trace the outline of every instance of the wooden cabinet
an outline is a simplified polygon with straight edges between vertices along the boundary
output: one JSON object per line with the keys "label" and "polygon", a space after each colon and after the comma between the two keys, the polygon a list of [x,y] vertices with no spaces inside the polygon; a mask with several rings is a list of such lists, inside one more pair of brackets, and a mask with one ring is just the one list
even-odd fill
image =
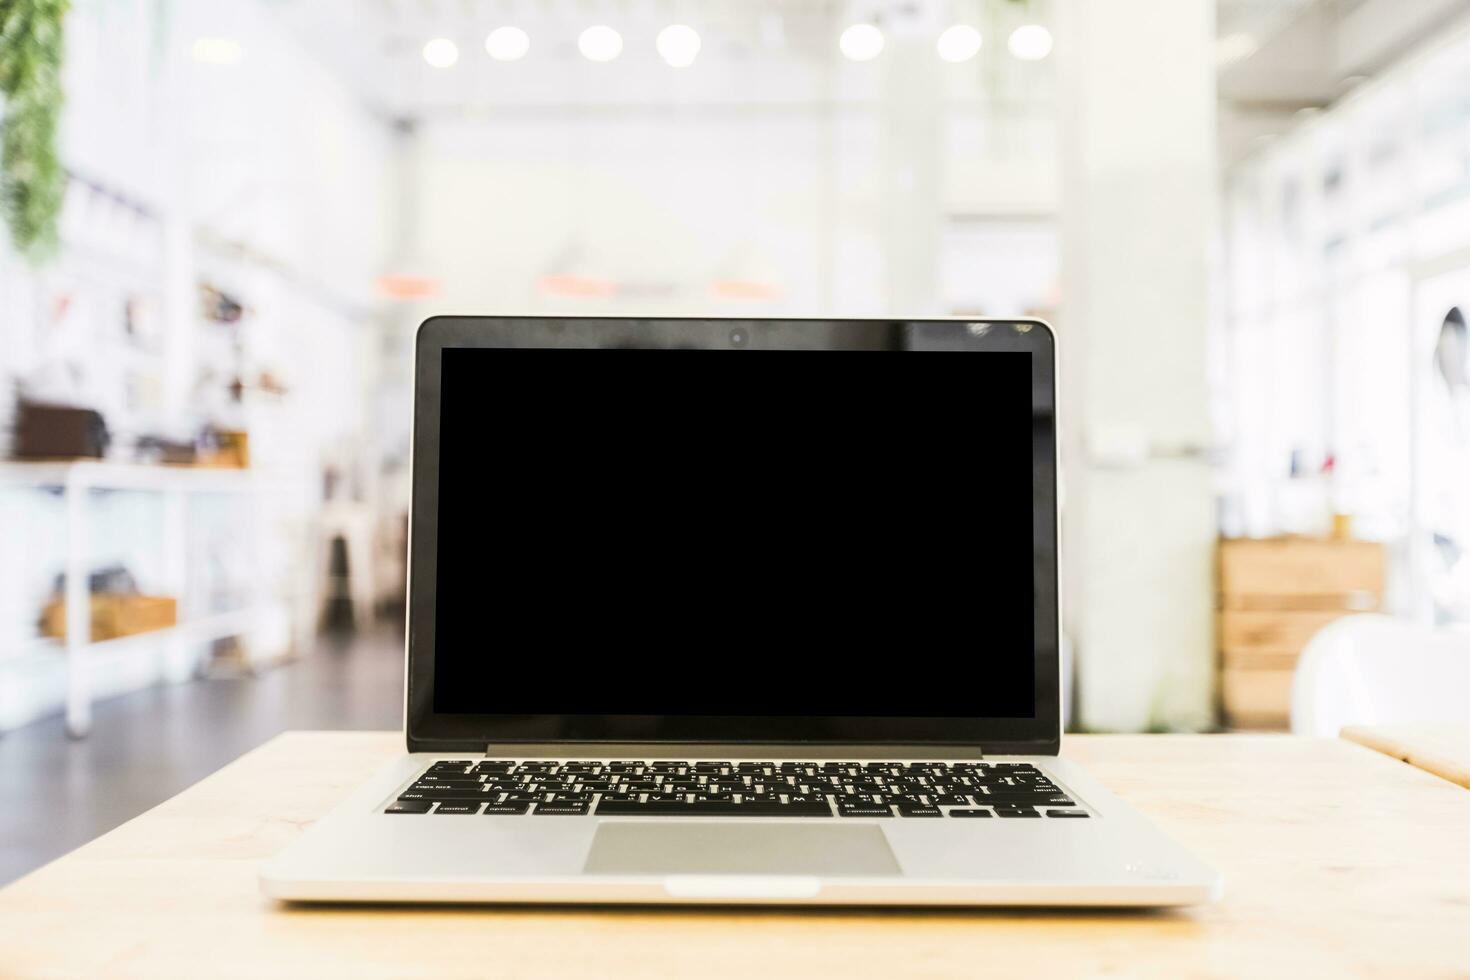
{"label": "wooden cabinet", "polygon": [[1283,729],[1288,726],[1292,677],[1301,651],[1318,630],[1342,616],[1376,610],[1382,603],[1386,566],[1382,545],[1361,541],[1293,538],[1255,540],[1225,540],[1220,543],[1218,569],[1218,637],[1220,653],[1220,688],[1224,723],[1229,728]]}

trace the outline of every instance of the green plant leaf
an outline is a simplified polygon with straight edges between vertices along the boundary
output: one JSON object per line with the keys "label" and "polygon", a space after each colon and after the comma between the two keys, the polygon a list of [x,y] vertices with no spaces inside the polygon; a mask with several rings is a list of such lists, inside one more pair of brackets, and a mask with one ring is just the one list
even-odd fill
{"label": "green plant leaf", "polygon": [[57,149],[57,136],[65,98],[61,75],[64,58],[65,22],[70,0],[3,0],[0,4],[0,95],[3,99],[4,116],[0,128],[0,207],[17,251],[37,262],[53,253],[57,243],[57,226],[68,180]]}

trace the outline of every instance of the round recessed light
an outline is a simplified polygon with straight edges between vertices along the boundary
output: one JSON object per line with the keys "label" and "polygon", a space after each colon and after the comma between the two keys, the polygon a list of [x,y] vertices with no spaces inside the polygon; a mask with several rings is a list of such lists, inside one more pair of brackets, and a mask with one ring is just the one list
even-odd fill
{"label": "round recessed light", "polygon": [[1045,59],[1051,52],[1053,45],[1052,33],[1044,26],[1032,24],[1019,27],[1011,35],[1008,44],[1011,54],[1019,60],[1028,61],[1037,61]]}
{"label": "round recessed light", "polygon": [[486,38],[485,46],[488,54],[494,59],[500,61],[515,61],[525,56],[530,47],[530,38],[524,30],[513,26],[502,26],[491,31]]}
{"label": "round recessed light", "polygon": [[459,50],[457,45],[451,40],[444,38],[436,38],[426,43],[423,49],[423,58],[430,66],[441,69],[449,68],[456,64],[459,58]]}
{"label": "round recessed light", "polygon": [[656,45],[658,52],[671,67],[689,67],[696,59],[701,47],[700,35],[692,28],[686,25],[674,24],[666,27],[657,36]]}
{"label": "round recessed light", "polygon": [[958,63],[971,59],[981,50],[983,39],[979,31],[969,25],[957,24],[945,30],[938,39],[936,45],[939,56],[947,62]]}
{"label": "round recessed light", "polygon": [[616,59],[622,53],[623,41],[620,34],[610,26],[602,25],[594,25],[584,30],[578,38],[578,47],[581,54],[589,60],[596,62],[609,62]]}
{"label": "round recessed light", "polygon": [[873,24],[859,23],[847,27],[841,34],[839,45],[842,52],[848,59],[860,62],[870,61],[878,56],[884,48],[884,36],[880,29]]}

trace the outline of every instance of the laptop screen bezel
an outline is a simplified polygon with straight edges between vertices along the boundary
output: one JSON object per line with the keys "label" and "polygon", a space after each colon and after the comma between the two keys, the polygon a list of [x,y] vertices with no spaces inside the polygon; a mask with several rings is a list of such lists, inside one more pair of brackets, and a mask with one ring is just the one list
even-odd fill
{"label": "laptop screen bezel", "polygon": [[[566,318],[504,317],[435,317],[423,322],[416,337],[405,715],[409,751],[480,751],[492,744],[733,745],[950,749],[998,754],[1057,754],[1061,735],[1059,605],[1057,573],[1056,356],[1052,328],[1039,320],[850,319],[828,318],[779,322],[808,324],[821,335],[820,349],[862,349],[875,330],[941,324],[955,327],[955,349],[962,352],[1021,351],[1032,354],[1034,561],[1035,565],[1034,658],[1035,715],[1027,718],[788,717],[446,714],[434,710],[440,392],[443,351],[449,348],[510,348],[560,346],[557,327],[569,325]],[[578,317],[576,324],[605,326],[621,338],[645,336],[651,345],[667,344],[675,336],[706,346],[715,327],[733,354],[750,349],[747,340],[773,319]],[[485,630],[494,630],[493,618],[486,617]]]}

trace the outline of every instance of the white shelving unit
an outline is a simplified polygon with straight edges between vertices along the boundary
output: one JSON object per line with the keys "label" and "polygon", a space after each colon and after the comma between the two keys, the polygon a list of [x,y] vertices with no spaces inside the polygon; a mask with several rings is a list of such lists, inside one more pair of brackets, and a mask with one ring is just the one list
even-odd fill
{"label": "white shelving unit", "polygon": [[251,633],[268,609],[268,598],[254,591],[240,610],[183,618],[177,626],[139,635],[92,642],[90,592],[91,528],[90,499],[94,491],[124,491],[160,494],[164,504],[164,531],[160,544],[164,555],[165,581],[182,596],[186,577],[186,499],[191,495],[224,494],[242,497],[254,521],[262,495],[289,490],[287,485],[264,478],[252,471],[113,463],[102,461],[0,463],[0,487],[59,490],[65,499],[66,533],[64,572],[66,612],[66,640],[42,640],[64,647],[66,667],[65,715],[68,732],[74,737],[84,737],[90,732],[93,700],[89,677],[89,655],[100,649],[148,652],[162,644],[173,662],[178,662],[189,645]]}

